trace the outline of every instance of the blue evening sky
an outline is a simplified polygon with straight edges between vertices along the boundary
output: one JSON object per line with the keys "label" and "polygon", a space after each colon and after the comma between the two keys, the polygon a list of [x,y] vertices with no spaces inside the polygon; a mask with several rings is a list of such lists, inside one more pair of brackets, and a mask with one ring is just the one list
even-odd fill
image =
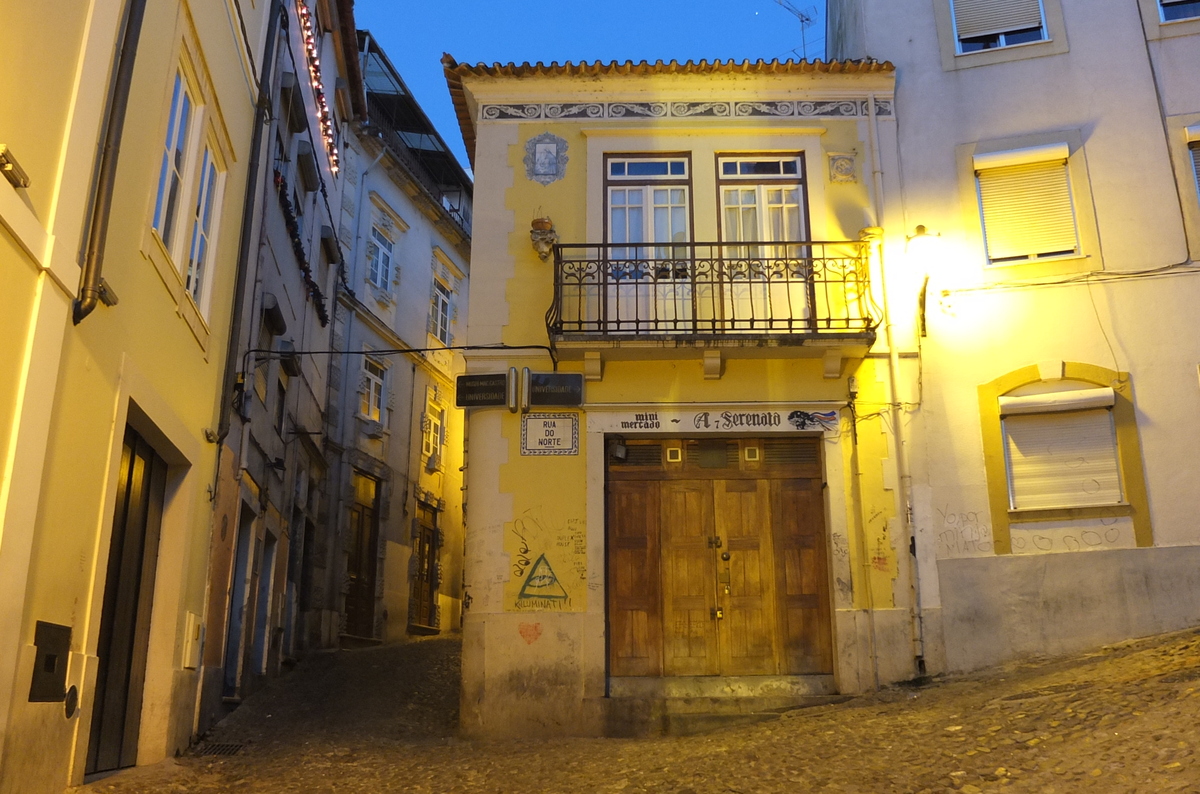
{"label": "blue evening sky", "polygon": [[[518,3],[495,0],[355,0],[357,27],[370,30],[463,166],[469,166],[439,61],[445,51],[461,62],[641,61],[800,59],[803,52],[800,20],[773,0],[608,0],[600,3],[571,1]],[[805,33],[809,60],[824,57],[824,0],[790,0],[791,6],[816,18]]]}

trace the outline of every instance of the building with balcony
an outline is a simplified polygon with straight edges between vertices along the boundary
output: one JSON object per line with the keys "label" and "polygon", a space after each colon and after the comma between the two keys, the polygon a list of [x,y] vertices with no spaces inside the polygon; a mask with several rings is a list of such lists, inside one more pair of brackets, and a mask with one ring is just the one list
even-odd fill
{"label": "building with balcony", "polygon": [[271,5],[103,0],[94,3],[18,4],[4,8],[5,45],[0,60],[8,85],[0,104],[0,441],[0,792],[57,794],[93,773],[161,761],[188,748],[196,727],[213,488],[219,459],[216,440],[238,269],[242,213],[258,99],[258,79]]}
{"label": "building with balcony", "polygon": [[882,226],[900,225],[893,67],[879,61],[523,64],[465,65],[446,55],[444,67],[476,178],[466,372],[495,378],[491,407],[469,408],[462,723],[468,736],[612,734],[676,728],[688,709],[775,708],[814,695],[855,692],[916,675],[915,611],[896,432],[908,425],[894,388],[915,373],[914,361],[877,346],[892,333],[879,244]]}
{"label": "building with balcony", "polygon": [[947,669],[968,670],[1023,656],[1062,653],[1200,624],[1200,536],[1194,516],[1200,506],[1194,450],[1200,440],[1194,307],[1200,299],[1200,82],[1200,4],[1186,0],[1032,0],[991,4],[976,0],[830,0],[828,38],[832,58],[885,57],[896,64],[902,212],[883,226],[896,323],[917,330],[900,335],[901,355],[915,356],[922,378],[900,383],[911,402],[911,504],[923,621],[927,635],[941,632]]}
{"label": "building with balcony", "polygon": [[331,329],[334,354],[329,357],[329,402],[325,430],[339,543],[332,547],[338,555],[343,618],[340,641],[345,645],[363,645],[460,628],[463,491],[463,421],[453,399],[453,375],[462,360],[451,348],[463,342],[469,279],[471,183],[370,32],[357,33],[368,117],[346,141],[343,169],[346,186],[339,205],[339,239],[347,254],[343,278],[337,282]]}
{"label": "building with balcony", "polygon": [[339,495],[329,476],[332,467],[324,425],[329,406],[328,367],[336,286],[346,255],[337,238],[337,208],[344,190],[345,133],[365,112],[351,2],[299,0],[280,5],[267,39],[263,64],[264,118],[249,151],[255,169],[243,223],[245,237],[219,427],[221,461],[215,486],[205,629],[202,704],[198,728],[204,731],[304,652],[338,646],[343,610],[341,591],[343,579],[336,522],[331,519]]}

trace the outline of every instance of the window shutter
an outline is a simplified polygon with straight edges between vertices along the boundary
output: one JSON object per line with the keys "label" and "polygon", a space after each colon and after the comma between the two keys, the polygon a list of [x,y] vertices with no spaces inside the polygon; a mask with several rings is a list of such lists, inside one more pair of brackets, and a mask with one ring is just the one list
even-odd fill
{"label": "window shutter", "polygon": [[1114,425],[1111,410],[1103,408],[1089,410],[1008,416],[1003,420],[1009,473],[1010,501],[1013,509],[1052,508],[1117,504],[1122,498]]}
{"label": "window shutter", "polygon": [[1040,0],[954,0],[953,5],[957,35],[959,39],[1000,33],[1030,28],[1041,27],[1043,23]]}
{"label": "window shutter", "polygon": [[993,261],[1020,259],[1062,252],[1077,252],[1078,242],[1068,174],[1065,161],[1056,160],[979,170],[977,175],[988,257]]}

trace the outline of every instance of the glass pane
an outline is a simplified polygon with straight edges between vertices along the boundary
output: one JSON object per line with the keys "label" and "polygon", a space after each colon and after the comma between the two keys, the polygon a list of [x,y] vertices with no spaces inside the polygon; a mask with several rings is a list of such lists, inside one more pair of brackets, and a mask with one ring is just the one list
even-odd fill
{"label": "glass pane", "polygon": [[685,161],[671,161],[670,166],[670,173],[673,175],[685,175],[685,168],[686,164]]}
{"label": "glass pane", "polygon": [[794,160],[784,161],[783,164],[782,173],[790,175],[794,175],[798,173],[798,163]]}
{"label": "glass pane", "polygon": [[610,162],[610,175],[615,176],[621,176],[625,175],[625,162]]}
{"label": "glass pane", "polygon": [[666,161],[644,160],[646,161],[634,161],[627,163],[627,174],[630,176],[659,176],[668,174],[668,165]]}

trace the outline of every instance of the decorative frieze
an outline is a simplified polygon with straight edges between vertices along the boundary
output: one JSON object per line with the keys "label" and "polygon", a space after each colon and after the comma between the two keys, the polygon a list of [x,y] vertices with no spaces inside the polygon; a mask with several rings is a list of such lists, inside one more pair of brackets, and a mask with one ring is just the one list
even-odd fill
{"label": "decorative frieze", "polygon": [[[642,118],[860,118],[870,116],[870,98],[845,97],[807,100],[747,101],[682,101],[488,104],[481,107],[481,121],[580,120],[591,121]],[[876,97],[873,114],[890,118],[894,112],[894,99]]]}

